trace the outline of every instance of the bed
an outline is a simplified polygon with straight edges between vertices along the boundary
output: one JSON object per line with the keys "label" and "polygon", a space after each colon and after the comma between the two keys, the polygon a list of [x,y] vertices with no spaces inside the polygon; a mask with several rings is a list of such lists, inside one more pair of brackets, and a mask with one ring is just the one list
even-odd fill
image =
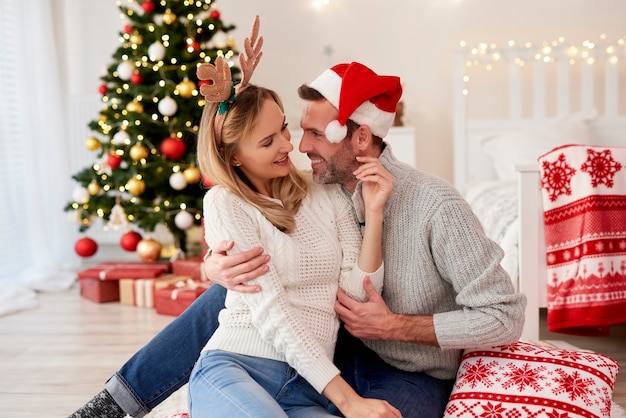
{"label": "bed", "polygon": [[501,244],[506,254],[502,263],[516,285],[528,298],[525,328],[521,339],[539,341],[539,309],[547,306],[547,281],[544,227],[540,175],[539,156],[560,145],[571,144],[626,146],[626,47],[622,37],[614,43],[604,39],[597,43],[585,42],[580,45],[569,45],[561,40],[534,45],[515,46],[512,42],[503,48],[489,43],[474,47],[463,45],[454,53],[453,94],[454,122],[454,184],[469,201],[490,236]]}

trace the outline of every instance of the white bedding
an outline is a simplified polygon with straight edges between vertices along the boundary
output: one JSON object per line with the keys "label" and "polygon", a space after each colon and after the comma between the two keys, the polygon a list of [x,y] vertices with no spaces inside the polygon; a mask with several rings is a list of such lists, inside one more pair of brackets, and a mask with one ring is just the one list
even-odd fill
{"label": "white bedding", "polygon": [[501,246],[505,253],[501,264],[510,276],[514,284],[518,289],[518,262],[519,216],[517,183],[513,181],[486,181],[472,188],[467,192],[466,197],[483,226],[487,235]]}

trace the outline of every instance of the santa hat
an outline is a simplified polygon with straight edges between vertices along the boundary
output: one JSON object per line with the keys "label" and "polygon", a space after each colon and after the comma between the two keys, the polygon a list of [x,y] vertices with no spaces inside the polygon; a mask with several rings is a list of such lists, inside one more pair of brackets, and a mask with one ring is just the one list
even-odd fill
{"label": "santa hat", "polygon": [[369,126],[373,134],[384,139],[394,121],[396,106],[402,94],[402,89],[399,77],[394,76],[378,75],[366,66],[357,62],[336,65],[325,71],[308,85],[323,95],[338,111],[337,120],[330,122],[326,129],[326,137],[333,142],[340,142],[347,134],[346,121],[350,119],[360,125],[365,125]]}

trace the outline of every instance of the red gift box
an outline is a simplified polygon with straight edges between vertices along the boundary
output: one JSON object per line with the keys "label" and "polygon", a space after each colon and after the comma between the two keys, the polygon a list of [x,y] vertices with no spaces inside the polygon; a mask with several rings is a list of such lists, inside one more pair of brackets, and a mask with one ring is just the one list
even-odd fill
{"label": "red gift box", "polygon": [[210,285],[210,283],[197,281],[189,279],[186,281],[180,281],[163,288],[159,288],[155,287],[154,292],[154,303],[157,313],[167,315],[178,316],[200,296]]}
{"label": "red gift box", "polygon": [[170,271],[171,267],[171,262],[105,262],[93,266],[79,272],[77,278],[82,279],[87,278],[105,280],[118,280],[122,278],[154,278]]}
{"label": "red gift box", "polygon": [[200,255],[196,257],[192,257],[185,259],[180,259],[172,261],[172,273],[178,275],[184,275],[191,276],[192,280],[203,281],[204,279],[204,274],[202,266],[203,259]]}
{"label": "red gift box", "polygon": [[133,306],[143,307],[154,308],[154,297],[153,293],[154,285],[156,279],[149,278],[145,279],[132,279],[124,278],[119,280],[119,297],[120,303]]}
{"label": "red gift box", "polygon": [[118,301],[120,299],[119,286],[117,281],[106,281],[95,279],[86,278],[79,280],[80,288],[80,295],[85,298],[93,301],[99,303]]}
{"label": "red gift box", "polygon": [[78,277],[82,296],[93,301],[101,303],[120,300],[119,287],[118,281],[123,278],[134,279],[151,278],[155,278],[170,271],[171,267],[171,263],[167,262],[155,262],[151,263],[141,262],[105,262],[93,266],[78,272]]}

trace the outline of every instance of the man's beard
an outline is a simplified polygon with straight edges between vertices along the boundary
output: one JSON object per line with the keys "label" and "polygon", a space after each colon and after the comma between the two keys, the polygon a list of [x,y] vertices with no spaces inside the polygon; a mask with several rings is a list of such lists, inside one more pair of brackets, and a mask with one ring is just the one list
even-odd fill
{"label": "man's beard", "polygon": [[348,147],[342,146],[331,158],[325,161],[325,170],[313,170],[313,179],[315,183],[322,184],[339,184],[346,185],[357,181],[353,173],[359,165],[355,156]]}

